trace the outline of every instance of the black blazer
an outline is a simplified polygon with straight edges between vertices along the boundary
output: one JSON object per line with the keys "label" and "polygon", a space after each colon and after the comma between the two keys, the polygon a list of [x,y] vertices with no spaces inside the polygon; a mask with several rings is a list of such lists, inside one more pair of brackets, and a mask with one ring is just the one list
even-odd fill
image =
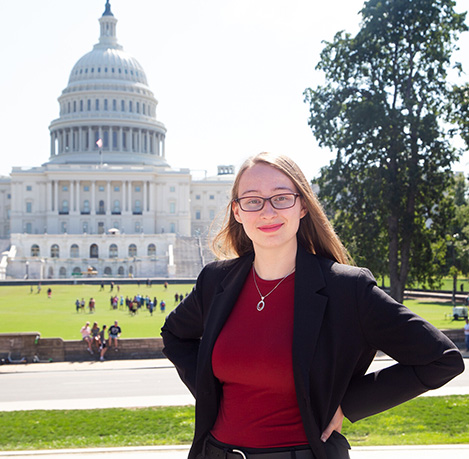
{"label": "black blazer", "polygon": [[[365,269],[343,265],[308,253],[299,245],[296,261],[294,310],[293,367],[297,399],[308,441],[316,457],[324,459],[328,456],[320,437],[340,404],[346,417],[353,422],[385,410],[408,400],[428,390],[440,387],[464,370],[463,358],[452,342],[441,332],[379,289],[371,273]],[[164,353],[174,364],[182,380],[196,398],[195,433],[189,458],[193,459],[202,452],[203,442],[217,418],[221,385],[213,374],[211,363],[214,344],[237,299],[252,265],[254,253],[232,260],[211,263],[202,270],[193,290],[167,318],[162,330]],[[377,351],[381,350],[396,360],[397,364],[373,374],[365,374]]]}

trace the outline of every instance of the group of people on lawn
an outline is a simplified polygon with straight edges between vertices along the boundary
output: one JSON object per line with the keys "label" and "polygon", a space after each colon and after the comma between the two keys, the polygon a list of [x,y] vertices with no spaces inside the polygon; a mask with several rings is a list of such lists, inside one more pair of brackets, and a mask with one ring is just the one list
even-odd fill
{"label": "group of people on lawn", "polygon": [[105,334],[107,329],[106,325],[103,325],[101,330],[96,321],[90,329],[90,322],[87,321],[80,331],[83,340],[87,345],[87,349],[90,354],[94,354],[93,345],[100,354],[100,360],[104,362],[104,356],[108,348],[114,346],[115,351],[118,352],[118,339],[121,333],[121,329],[117,321],[108,329],[108,340],[106,340]]}

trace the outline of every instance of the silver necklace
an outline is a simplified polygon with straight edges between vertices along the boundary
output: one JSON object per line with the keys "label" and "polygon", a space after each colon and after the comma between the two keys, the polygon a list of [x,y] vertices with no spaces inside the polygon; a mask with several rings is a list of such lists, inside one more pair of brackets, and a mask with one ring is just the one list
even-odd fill
{"label": "silver necklace", "polygon": [[260,300],[257,304],[257,309],[258,311],[262,311],[264,309],[265,305],[265,298],[271,294],[288,276],[294,272],[295,268],[295,267],[280,280],[270,292],[263,296],[261,293],[256,281],[256,277],[254,265],[253,266],[253,277],[256,288],[259,294],[261,299]]}

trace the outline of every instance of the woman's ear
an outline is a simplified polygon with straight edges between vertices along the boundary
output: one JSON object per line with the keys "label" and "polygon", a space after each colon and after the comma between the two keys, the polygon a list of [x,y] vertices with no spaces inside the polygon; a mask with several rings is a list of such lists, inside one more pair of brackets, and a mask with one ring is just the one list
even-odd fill
{"label": "woman's ear", "polygon": [[303,218],[306,214],[307,216],[308,211],[306,207],[304,205],[302,197],[301,200],[301,206],[300,215],[300,219]]}
{"label": "woman's ear", "polygon": [[242,221],[240,217],[240,210],[239,205],[237,202],[233,201],[231,205],[232,207],[232,211],[235,219],[238,223],[242,224]]}

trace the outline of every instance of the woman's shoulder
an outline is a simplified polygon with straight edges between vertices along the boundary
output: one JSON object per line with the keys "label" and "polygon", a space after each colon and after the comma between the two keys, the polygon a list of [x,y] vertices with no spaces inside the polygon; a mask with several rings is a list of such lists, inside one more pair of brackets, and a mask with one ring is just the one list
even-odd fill
{"label": "woman's shoulder", "polygon": [[316,258],[325,276],[337,277],[354,279],[359,278],[369,279],[374,281],[374,277],[370,270],[367,268],[353,265],[343,264],[337,262],[319,255],[310,255]]}
{"label": "woman's shoulder", "polygon": [[221,260],[216,260],[211,262],[204,266],[202,271],[208,273],[219,273],[223,274],[247,263],[252,263],[253,257],[252,253],[239,257],[231,259]]}

